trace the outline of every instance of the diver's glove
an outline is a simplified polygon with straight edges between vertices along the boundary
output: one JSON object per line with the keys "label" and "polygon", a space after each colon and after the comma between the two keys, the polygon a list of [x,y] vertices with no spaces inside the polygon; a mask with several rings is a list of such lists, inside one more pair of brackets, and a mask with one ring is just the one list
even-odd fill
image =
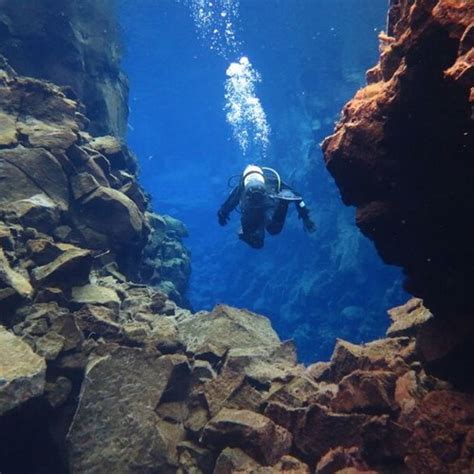
{"label": "diver's glove", "polygon": [[217,214],[218,216],[218,221],[221,226],[225,226],[228,222],[229,218],[230,217],[220,210],[219,210]]}
{"label": "diver's glove", "polygon": [[310,215],[307,215],[303,217],[303,225],[305,230],[309,233],[314,233],[316,230],[316,226],[314,222],[309,216]]}

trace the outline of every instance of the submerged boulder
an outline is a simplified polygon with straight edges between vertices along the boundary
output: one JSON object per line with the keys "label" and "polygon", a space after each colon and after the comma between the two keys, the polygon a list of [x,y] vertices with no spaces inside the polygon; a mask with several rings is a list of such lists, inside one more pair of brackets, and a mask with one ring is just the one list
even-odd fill
{"label": "submerged boulder", "polygon": [[392,309],[388,312],[391,319],[392,323],[387,332],[387,336],[391,337],[408,336],[415,336],[420,329],[429,321],[433,318],[432,314],[423,304],[422,300],[415,298],[411,298],[406,304]]}
{"label": "submerged boulder", "polygon": [[124,473],[141,472],[145,473],[164,472],[172,472],[169,448],[166,435],[158,423],[158,417],[154,411],[170,382],[175,366],[170,360],[157,354],[148,353],[141,349],[120,347],[108,354],[91,360],[86,369],[86,375],[81,391],[78,407],[68,434],[70,467],[73,472],[120,472]]}
{"label": "submerged boulder", "polygon": [[61,216],[61,211],[57,204],[45,194],[37,194],[29,198],[17,201],[11,204],[10,209],[11,211],[25,227],[31,227],[43,232],[51,232],[59,223]]}
{"label": "submerged boulder", "polygon": [[193,318],[177,324],[189,351],[196,353],[208,346],[212,346],[217,351],[226,351],[230,349],[259,348],[271,348],[275,349],[280,346],[280,341],[268,318],[245,310],[233,308],[225,305],[217,305],[211,313],[204,312],[198,314]]}
{"label": "submerged boulder", "polygon": [[121,192],[113,189],[101,186],[84,198],[81,202],[83,210],[83,215],[87,223],[92,229],[109,237],[113,244],[122,244],[127,242],[134,243],[140,242],[143,238],[143,231],[144,223],[142,215],[134,202]]}
{"label": "submerged boulder", "polygon": [[42,285],[54,283],[59,286],[84,283],[88,282],[92,262],[91,251],[65,244],[62,248],[63,252],[55,259],[51,263],[35,268],[32,272],[33,281],[38,285]]}
{"label": "submerged boulder", "polygon": [[27,148],[20,145],[12,149],[0,150],[0,157],[2,181],[2,186],[0,190],[0,202],[4,205],[30,198],[36,195],[45,195],[61,210],[67,210],[69,203],[69,188],[67,178],[63,168],[55,156],[45,149],[41,148]]}
{"label": "submerged boulder", "polygon": [[441,390],[426,395],[418,406],[417,413],[413,420],[412,428],[413,433],[408,444],[408,451],[406,459],[406,466],[413,472],[471,472],[474,466],[474,430],[473,426],[474,414],[474,398],[471,394],[467,394],[445,390]]}
{"label": "submerged boulder", "polygon": [[0,247],[0,281],[5,285],[12,288],[14,291],[22,297],[27,298],[32,296],[34,291],[28,277],[24,275],[11,268],[11,266],[8,260],[5,255],[4,251]]}
{"label": "submerged boulder", "polygon": [[291,434],[286,429],[273,423],[269,418],[247,410],[234,410],[224,408],[205,426],[202,436],[202,441],[217,447],[238,447],[265,465],[273,465],[284,455],[289,453],[292,440]]}
{"label": "submerged boulder", "polygon": [[0,325],[0,416],[6,412],[24,403],[33,398],[43,394],[45,383],[46,364],[44,359],[33,352],[29,345]]}
{"label": "submerged boulder", "polygon": [[91,284],[72,288],[72,295],[71,302],[80,305],[84,304],[101,305],[108,307],[118,313],[121,301],[117,294],[113,289],[97,285]]}

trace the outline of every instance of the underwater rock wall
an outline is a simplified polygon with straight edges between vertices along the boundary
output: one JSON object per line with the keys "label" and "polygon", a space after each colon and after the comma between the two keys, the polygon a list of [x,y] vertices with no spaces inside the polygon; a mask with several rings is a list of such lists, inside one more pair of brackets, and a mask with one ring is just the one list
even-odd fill
{"label": "underwater rock wall", "polygon": [[472,250],[473,229],[464,223],[474,209],[473,178],[474,129],[472,116],[474,77],[474,60],[473,43],[474,13],[471,1],[436,1],[394,2],[389,15],[388,35],[381,35],[381,62],[367,73],[368,86],[360,90],[345,107],[334,135],[328,137],[323,146],[327,167],[336,180],[345,203],[357,207],[357,224],[364,233],[374,241],[381,256],[386,262],[404,267],[406,275],[405,287],[408,291],[424,299],[425,303],[438,317],[471,314],[474,308],[470,293],[474,283],[472,271],[474,256]]}
{"label": "underwater rock wall", "polygon": [[473,179],[474,131],[473,112],[474,92],[474,9],[470,1],[436,1],[393,2],[389,14],[388,35],[382,34],[380,64],[367,72],[368,86],[360,90],[345,107],[335,133],[326,139],[323,145],[327,167],[336,180],[345,203],[357,207],[356,221],[362,232],[374,241],[381,256],[386,262],[403,267],[406,276],[405,288],[414,295],[420,297],[437,318],[437,327],[431,330],[431,349],[428,358],[435,372],[453,376],[451,368],[459,366],[458,375],[463,384],[472,385],[473,381],[465,364],[474,356],[472,351],[474,302],[472,298],[474,254],[472,250],[473,228],[465,221],[474,209]]}
{"label": "underwater rock wall", "polygon": [[88,122],[79,103],[69,98],[55,85],[35,79],[19,76],[1,57],[0,68],[0,120],[2,127],[0,131],[0,190],[2,242],[2,281],[9,289],[1,296],[2,304],[18,297],[37,297],[48,286],[62,285],[61,277],[49,275],[77,272],[74,276],[81,281],[80,272],[87,279],[88,271],[82,271],[95,262],[123,280],[127,277],[140,281],[150,281],[156,286],[160,286],[176,300],[182,302],[190,271],[189,257],[180,240],[187,232],[180,222],[167,216],[159,216],[150,212],[148,199],[137,183],[137,163],[135,158],[119,140],[112,136],[94,137],[84,130]]}
{"label": "underwater rock wall", "polygon": [[13,68],[20,74],[48,80],[60,86],[69,86],[68,96],[79,99],[86,105],[88,117],[91,121],[89,130],[95,135],[111,134],[117,136],[124,136],[127,128],[128,104],[128,81],[120,69],[121,49],[119,40],[117,19],[113,0],[45,0],[40,2],[27,0],[1,0],[0,5],[0,53],[6,57]]}
{"label": "underwater rock wall", "polygon": [[0,349],[0,472],[68,472],[66,455],[65,436],[77,405],[77,400],[89,354],[107,341],[122,342],[128,347],[145,346],[151,338],[153,347],[166,353],[182,346],[175,338],[175,325],[171,320],[154,323],[154,314],[176,316],[180,310],[170,298],[183,304],[190,268],[189,256],[181,241],[186,234],[185,225],[171,217],[154,214],[149,209],[149,201],[137,182],[137,162],[126,146],[113,136],[92,137],[86,130],[89,121],[83,114],[83,106],[66,95],[61,88],[51,83],[18,75],[0,55]]}

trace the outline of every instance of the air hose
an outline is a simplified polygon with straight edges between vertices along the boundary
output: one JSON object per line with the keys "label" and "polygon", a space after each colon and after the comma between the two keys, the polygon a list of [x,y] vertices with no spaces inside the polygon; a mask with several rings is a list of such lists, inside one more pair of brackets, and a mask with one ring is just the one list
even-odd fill
{"label": "air hose", "polygon": [[280,176],[277,171],[272,168],[268,167],[261,167],[263,171],[268,171],[274,174],[276,178],[277,182],[277,193],[279,193],[281,189],[281,180]]}

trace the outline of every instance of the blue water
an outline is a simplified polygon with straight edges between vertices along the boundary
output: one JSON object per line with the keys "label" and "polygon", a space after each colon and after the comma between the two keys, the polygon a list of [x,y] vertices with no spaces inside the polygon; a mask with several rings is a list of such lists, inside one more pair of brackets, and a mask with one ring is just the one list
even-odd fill
{"label": "blue water", "polygon": [[[152,196],[155,212],[172,215],[184,221],[190,231],[186,244],[192,255],[192,275],[187,296],[195,310],[212,308],[218,302],[244,307],[269,316],[282,339],[295,338],[301,361],[329,358],[336,337],[362,342],[382,336],[387,326],[386,309],[406,300],[399,269],[383,265],[372,244],[355,227],[353,210],[343,207],[337,188],[324,166],[318,144],[332,131],[342,106],[364,83],[364,73],[378,58],[378,32],[384,29],[387,0],[216,0],[205,3],[205,12],[213,14],[210,28],[215,34],[206,36],[193,17],[191,8],[202,0],[121,0],[120,9],[125,55],[124,67],[130,79],[130,110],[128,142],[140,159],[142,184]],[[245,164],[259,159],[260,164],[274,166],[289,183],[305,197],[319,229],[313,236],[305,233],[294,209],[290,209],[285,228],[278,237],[267,236],[264,249],[256,251],[238,240],[239,215],[234,213],[230,224],[223,228],[217,224],[216,213],[229,191],[227,184],[229,176],[241,173]],[[262,78],[255,91],[271,131],[267,148],[257,140],[244,151],[226,117],[225,81],[228,66],[245,55]],[[225,35],[225,8],[232,10],[232,34]],[[256,131],[249,123],[250,136]]]}

